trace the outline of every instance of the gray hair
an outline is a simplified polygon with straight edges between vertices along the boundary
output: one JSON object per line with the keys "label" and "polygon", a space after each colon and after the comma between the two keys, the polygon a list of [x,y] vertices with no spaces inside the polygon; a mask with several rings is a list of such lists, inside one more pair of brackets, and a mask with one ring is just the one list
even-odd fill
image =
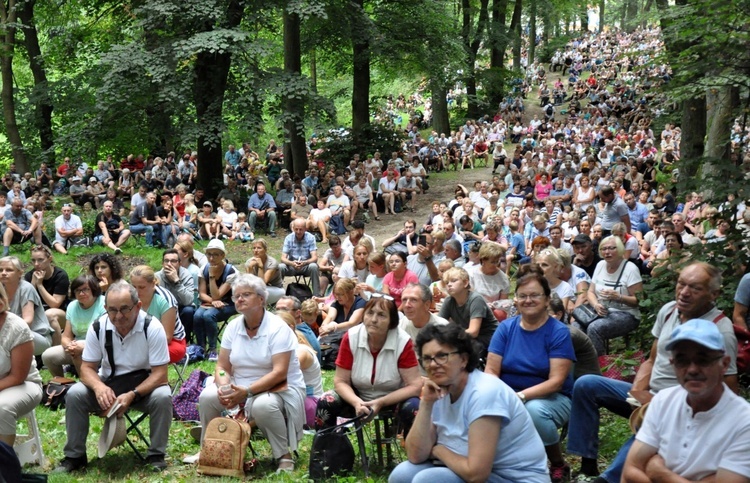
{"label": "gray hair", "polygon": [[268,293],[265,282],[258,276],[250,274],[240,274],[233,282],[231,287],[233,295],[239,288],[247,288],[251,290],[259,296],[260,296],[264,303],[264,305],[268,297]]}
{"label": "gray hair", "polygon": [[23,272],[23,267],[18,257],[12,256],[6,256],[1,258],[0,259],[0,263],[3,263],[8,262],[13,266],[15,270],[19,272]]}
{"label": "gray hair", "polygon": [[432,292],[426,285],[419,283],[410,282],[405,286],[403,290],[414,288],[419,289],[421,294],[421,300],[424,302],[432,302],[433,298]]}
{"label": "gray hair", "polygon": [[444,245],[447,247],[450,247],[455,250],[460,254],[462,253],[462,249],[461,244],[458,240],[454,239],[453,239],[446,241]]}
{"label": "gray hair", "polygon": [[113,283],[109,286],[105,295],[105,303],[111,293],[116,292],[120,292],[125,291],[129,292],[131,303],[136,304],[139,302],[139,299],[137,291],[132,285],[125,280],[121,279]]}
{"label": "gray hair", "polygon": [[293,309],[294,311],[299,310],[301,310],[302,302],[295,296],[289,295],[285,295],[281,297],[278,299],[277,304],[278,304],[278,301],[286,300],[291,300],[293,304]]}

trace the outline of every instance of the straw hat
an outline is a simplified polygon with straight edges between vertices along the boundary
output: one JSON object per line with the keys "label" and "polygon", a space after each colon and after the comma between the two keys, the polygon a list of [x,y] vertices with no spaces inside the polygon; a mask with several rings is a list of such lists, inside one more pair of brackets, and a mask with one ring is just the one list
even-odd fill
{"label": "straw hat", "polygon": [[109,450],[118,446],[126,440],[126,427],[124,418],[120,418],[115,416],[106,417],[102,430],[98,444],[98,457],[103,458]]}

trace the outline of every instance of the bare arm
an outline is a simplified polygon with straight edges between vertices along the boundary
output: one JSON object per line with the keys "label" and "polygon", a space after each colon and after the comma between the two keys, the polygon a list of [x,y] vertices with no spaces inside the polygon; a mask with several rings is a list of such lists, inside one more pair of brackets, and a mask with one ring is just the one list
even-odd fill
{"label": "bare arm", "polygon": [[6,376],[0,379],[0,391],[15,386],[22,384],[26,380],[33,357],[33,351],[34,347],[32,340],[15,346],[10,352],[10,371]]}
{"label": "bare arm", "polygon": [[353,407],[357,416],[365,414],[369,414],[370,410],[364,406],[364,402],[355,392],[351,384],[351,371],[337,366],[335,371],[334,380],[334,390],[342,399]]}
{"label": "bare arm", "polygon": [[733,324],[737,326],[746,330],[749,328],[746,323],[746,319],[748,312],[748,307],[738,302],[734,302],[734,309],[732,318]]}
{"label": "bare arm", "polygon": [[544,382],[523,390],[523,392],[527,399],[542,398],[546,397],[561,390],[572,365],[572,361],[568,359],[556,358],[550,358],[550,370],[548,379]]}
{"label": "bare arm", "polygon": [[413,397],[418,397],[422,386],[422,381],[418,366],[413,366],[415,367],[399,369],[399,373],[403,383],[402,387],[375,400],[363,402],[363,405],[371,409],[376,415],[384,407],[390,406],[401,402]]}
{"label": "bare arm", "polygon": [[436,445],[432,451],[432,455],[439,459],[462,479],[468,482],[482,482],[487,480],[491,472],[501,428],[501,421],[499,417],[493,416],[485,416],[475,420],[470,426],[468,432],[468,441],[469,449],[467,458],[453,452],[443,445]]}

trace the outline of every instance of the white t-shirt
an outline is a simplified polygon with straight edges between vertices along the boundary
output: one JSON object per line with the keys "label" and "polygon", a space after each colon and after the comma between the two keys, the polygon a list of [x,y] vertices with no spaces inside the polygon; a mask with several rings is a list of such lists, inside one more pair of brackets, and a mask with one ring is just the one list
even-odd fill
{"label": "white t-shirt", "polygon": [[724,391],[718,403],[708,411],[694,413],[687,403],[687,392],[681,385],[662,390],[652,399],[642,425],[636,436],[637,440],[657,450],[669,470],[691,481],[701,480],[717,472],[720,468],[745,476],[750,475],[750,459],[747,452],[750,447],[750,403],[736,395],[724,384]]}
{"label": "white t-shirt", "polygon": [[291,356],[287,373],[287,383],[289,387],[306,388],[296,351],[298,343],[294,332],[275,314],[265,311],[260,328],[254,337],[248,336],[245,327],[245,320],[243,315],[238,316],[228,324],[221,341],[221,348],[231,351],[229,357],[233,370],[234,384],[247,387],[272,371],[272,356],[280,353],[291,352]]}
{"label": "white t-shirt", "polygon": [[61,236],[58,230],[62,229],[67,230],[82,228],[82,223],[80,218],[76,214],[71,214],[70,219],[66,220],[63,215],[58,216],[55,220],[55,241],[64,244],[66,239]]}
{"label": "white t-shirt", "polygon": [[363,189],[358,183],[352,189],[354,192],[357,200],[362,203],[369,202],[371,193],[372,193],[372,187],[367,183]]}
{"label": "white t-shirt", "polygon": [[338,197],[331,194],[328,198],[326,206],[331,209],[330,210],[333,215],[340,214],[341,210],[351,205],[348,197],[344,194]]}
{"label": "white t-shirt", "polygon": [[237,219],[238,215],[234,210],[228,213],[223,209],[221,209],[217,213],[222,222],[222,224],[229,228],[231,228]]}
{"label": "white t-shirt", "polygon": [[317,223],[321,221],[325,221],[324,222],[332,216],[330,209],[326,207],[322,210],[315,208],[311,210],[310,215],[313,220]]}
{"label": "white t-shirt", "polygon": [[486,302],[492,302],[500,299],[501,294],[509,295],[510,290],[510,282],[507,276],[504,272],[500,271],[496,274],[491,276],[481,273],[481,266],[475,266],[468,270],[470,280],[471,290],[483,296]]}
{"label": "white t-shirt", "polygon": [[[628,288],[642,281],[640,273],[635,264],[624,260],[615,272],[611,274],[607,272],[606,265],[606,261],[602,260],[597,264],[592,281],[596,288],[598,297],[602,289],[609,289],[614,290],[622,295],[629,295]],[[602,303],[610,310],[616,310],[628,312],[636,318],[640,318],[640,312],[638,308],[631,307],[614,300],[605,300],[601,299]],[[617,280],[623,268],[624,263],[625,267],[619,282]]]}

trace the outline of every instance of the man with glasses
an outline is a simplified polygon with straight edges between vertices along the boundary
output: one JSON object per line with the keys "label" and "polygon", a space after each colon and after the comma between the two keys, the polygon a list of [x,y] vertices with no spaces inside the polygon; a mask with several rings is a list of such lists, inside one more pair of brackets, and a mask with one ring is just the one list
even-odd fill
{"label": "man with glasses", "polygon": [[[71,387],[66,396],[66,423],[67,441],[64,448],[64,458],[55,471],[66,473],[85,468],[87,464],[86,443],[89,427],[89,417],[92,412],[107,415],[118,403],[117,416],[122,416],[131,406],[150,415],[150,445],[147,455],[147,464],[158,471],[166,468],[165,456],[172,416],[171,392],[167,380],[169,357],[165,332],[161,324],[143,311],[136,289],[123,280],[111,284],[105,295],[105,314],[90,326],[86,335],[86,343],[82,356],[80,381]],[[119,419],[117,424],[125,424],[124,419]]]}
{"label": "man with glasses", "polygon": [[679,385],[663,390],[653,398],[627,457],[622,482],[661,481],[683,479],[693,481],[704,481],[708,478],[721,482],[750,482],[750,460],[747,453],[750,443],[750,403],[728,390],[724,383],[724,376],[730,365],[731,357],[726,354],[723,336],[716,324],[707,320],[693,319],[677,327],[665,347],[671,354],[671,360]]}
{"label": "man with glasses", "polygon": [[36,245],[41,245],[43,236],[41,226],[37,217],[28,210],[23,207],[23,201],[19,198],[15,198],[11,204],[10,208],[6,209],[4,217],[6,228],[3,235],[3,256],[9,255],[9,246],[13,244],[22,244],[33,238]]}
{"label": "man with glasses", "polygon": [[625,458],[634,438],[628,439],[606,472],[599,476],[597,467],[599,422],[599,409],[603,407],[622,417],[629,417],[634,408],[626,401],[629,393],[642,404],[650,401],[654,394],[679,384],[674,368],[670,363],[670,354],[667,348],[667,338],[675,329],[691,319],[701,319],[713,322],[721,333],[726,353],[730,359],[723,381],[736,393],[738,386],[736,362],[737,342],[731,321],[715,305],[722,282],[721,272],[715,267],[703,262],[694,262],[683,269],[678,276],[674,301],[664,305],[659,312],[652,333],[655,338],[649,358],[639,368],[633,384],[622,381],[591,375],[585,375],[576,380],[573,391],[567,450],[570,453],[581,456],[581,474],[592,478],[588,481],[616,483],[620,481]]}
{"label": "man with glasses", "polygon": [[162,258],[162,269],[155,273],[160,286],[166,289],[175,297],[178,302],[179,317],[185,329],[186,335],[186,342],[189,344],[192,338],[193,324],[194,313],[196,309],[194,305],[194,296],[196,289],[194,283],[193,277],[189,271],[180,265],[181,262],[179,252],[175,249],[168,249],[164,251]]}

